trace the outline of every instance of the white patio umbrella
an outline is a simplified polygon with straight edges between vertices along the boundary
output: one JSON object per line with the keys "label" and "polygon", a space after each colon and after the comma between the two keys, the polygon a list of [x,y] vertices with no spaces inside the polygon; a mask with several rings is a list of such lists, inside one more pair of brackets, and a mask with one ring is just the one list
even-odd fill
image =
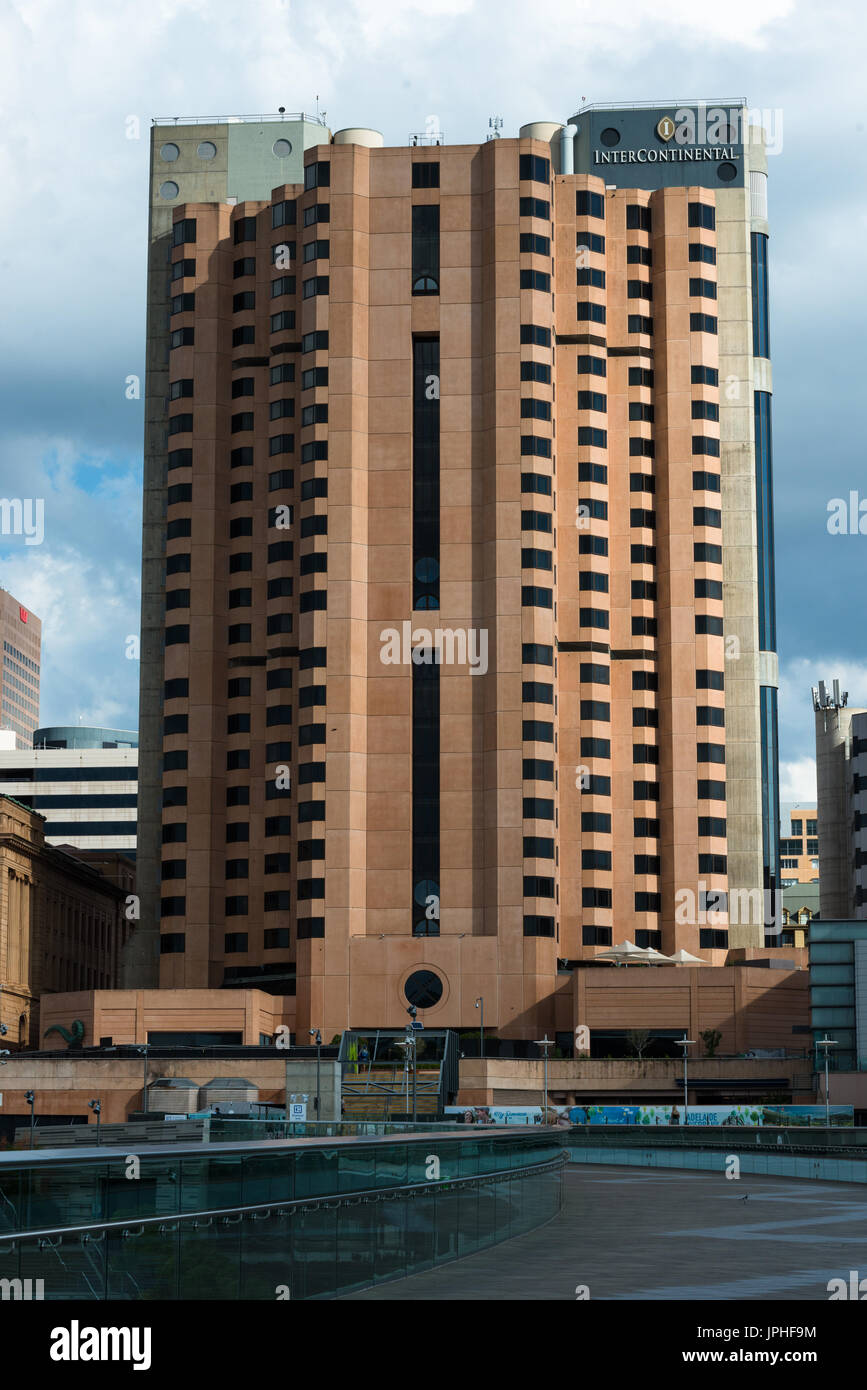
{"label": "white patio umbrella", "polygon": [[665,963],[680,964],[684,965],[707,964],[704,960],[695,956],[681,948],[671,956],[661,958]]}
{"label": "white patio umbrella", "polygon": [[596,955],[593,960],[604,961],[609,961],[616,964],[628,964],[632,961],[638,963],[646,962],[645,950],[636,946],[633,942],[624,939],[624,942]]}
{"label": "white patio umbrella", "polygon": [[[636,948],[644,962],[651,965],[663,965],[669,963],[669,958],[651,946],[644,948]],[[637,961],[638,956],[634,957]]]}

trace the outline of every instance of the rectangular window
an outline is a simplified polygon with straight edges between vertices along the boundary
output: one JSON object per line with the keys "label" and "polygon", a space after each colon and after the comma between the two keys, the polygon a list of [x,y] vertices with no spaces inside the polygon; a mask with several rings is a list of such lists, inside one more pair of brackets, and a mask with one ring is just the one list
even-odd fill
{"label": "rectangular window", "polygon": [[304,172],[305,176],[304,183],[305,190],[320,187],[330,187],[330,161],[318,161],[306,165]]}
{"label": "rectangular window", "polygon": [[548,837],[524,836],[523,841],[523,858],[553,859],[555,856],[553,839]]}
{"label": "rectangular window", "polygon": [[440,367],[440,347],[438,338],[415,338],[413,342],[413,427],[412,450],[413,482],[413,607],[419,609],[439,609],[440,523],[440,410],[439,393],[430,391],[429,385],[432,378],[438,379]]}
{"label": "rectangular window", "polygon": [[599,269],[591,268],[578,268],[576,272],[576,285],[581,286],[590,286],[600,288],[605,288],[605,272]]}
{"label": "rectangular window", "polygon": [[691,201],[688,205],[688,226],[704,228],[710,230],[715,230],[715,209],[713,205]]}
{"label": "rectangular window", "polygon": [[689,243],[689,261],[715,265],[717,261],[716,251],[714,247],[701,243]]}
{"label": "rectangular window", "polygon": [[648,232],[652,231],[651,218],[651,210],[649,206],[632,204],[627,204],[626,211],[626,230],[642,230]]}
{"label": "rectangular window", "polygon": [[751,232],[751,279],[753,338],[753,356],[766,358],[770,357],[769,340],[768,267],[767,260],[768,236],[760,233]]}
{"label": "rectangular window", "polygon": [[689,292],[691,297],[703,297],[713,299],[717,299],[717,288],[716,283],[703,278],[694,277],[689,280]]}
{"label": "rectangular window", "polygon": [[330,244],[328,240],[314,240],[304,244],[303,249],[303,263],[308,264],[316,260],[329,258],[330,252]]}
{"label": "rectangular window", "polygon": [[585,355],[583,356],[579,355],[576,360],[578,374],[590,374],[605,377],[607,374],[607,363],[605,359]]}
{"label": "rectangular window", "polygon": [[418,159],[412,163],[412,188],[440,188],[440,163],[436,161],[430,161]]}
{"label": "rectangular window", "polygon": [[271,222],[272,228],[296,224],[296,200],[286,200],[272,205],[272,218]]}
{"label": "rectangular window", "polygon": [[636,367],[630,367],[628,370],[628,385],[633,386],[645,387],[653,389],[654,384],[654,374],[652,369]]}
{"label": "rectangular window", "polygon": [[255,217],[244,217],[236,220],[234,227],[234,244],[236,245],[256,240],[256,221]]}
{"label": "rectangular window", "polygon": [[439,917],[428,916],[429,899],[433,897],[439,905],[440,851],[440,667],[434,660],[412,664],[412,805],[411,818],[412,854],[411,918],[413,935],[439,935]]}
{"label": "rectangular window", "polygon": [[550,221],[550,205],[549,201],[532,197],[521,197],[519,201],[519,215],[539,218],[546,221]]}
{"label": "rectangular window", "polygon": [[173,225],[172,232],[172,245],[176,246],[196,241],[196,219],[188,219],[177,220]]}
{"label": "rectangular window", "polygon": [[533,473],[521,473],[521,493],[533,493],[548,496],[552,496],[552,481],[550,477]]}
{"label": "rectangular window", "polygon": [[303,217],[303,225],[306,227],[319,223],[325,223],[330,222],[330,204],[324,203],[318,203],[306,208]]}
{"label": "rectangular window", "polygon": [[604,204],[603,195],[585,190],[577,190],[576,195],[576,216],[590,216],[598,218],[604,218]]}
{"label": "rectangular window", "polygon": [[412,206],[412,295],[438,295],[440,275],[440,210],[438,205],[425,204]]}
{"label": "rectangular window", "polygon": [[551,458],[551,440],[531,435],[522,435],[521,440],[521,447],[520,451],[522,456],[531,456]]}
{"label": "rectangular window", "polygon": [[547,645],[534,643],[524,643],[522,647],[522,663],[552,666],[553,662],[553,648]]}
{"label": "rectangular window", "polygon": [[519,159],[519,179],[550,184],[550,161],[544,157],[528,154],[520,154]]}
{"label": "rectangular window", "polygon": [[551,333],[550,329],[531,324],[521,324],[520,329],[520,344],[531,344],[546,347],[551,347]]}
{"label": "rectangular window", "polygon": [[546,384],[551,384],[551,369],[550,365],[531,361],[521,362],[521,380],[537,381]]}

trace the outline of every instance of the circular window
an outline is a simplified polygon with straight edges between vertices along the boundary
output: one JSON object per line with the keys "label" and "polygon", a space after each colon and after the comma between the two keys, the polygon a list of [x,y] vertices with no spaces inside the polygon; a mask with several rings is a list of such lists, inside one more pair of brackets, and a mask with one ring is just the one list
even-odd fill
{"label": "circular window", "polygon": [[176,198],[179,193],[179,187],[174,181],[168,180],[161,184],[159,192],[162,198],[168,200]]}
{"label": "circular window", "polygon": [[431,971],[421,970],[413,973],[407,980],[404,987],[405,996],[409,1003],[414,1005],[418,1008],[424,1009],[432,1007],[439,1002],[443,994],[443,984],[440,978]]}
{"label": "circular window", "polygon": [[613,147],[619,144],[621,139],[620,132],[615,128],[609,127],[602,130],[600,137],[601,143],[607,147]]}
{"label": "circular window", "polygon": [[197,147],[197,154],[200,159],[205,160],[211,160],[217,155],[217,147],[210,141],[201,141]]}
{"label": "circular window", "polygon": [[737,169],[735,165],[729,162],[723,162],[718,166],[717,173],[718,179],[725,182],[730,182],[737,177]]}
{"label": "circular window", "polygon": [[177,145],[173,143],[166,143],[161,146],[159,153],[160,159],[166,162],[173,162],[179,158],[179,149]]}
{"label": "circular window", "polygon": [[416,882],[414,889],[414,896],[416,903],[426,907],[428,898],[439,896],[439,890],[438,883],[430,878]]}
{"label": "circular window", "polygon": [[427,583],[433,583],[439,575],[439,566],[437,561],[433,558],[423,557],[415,564],[415,576],[420,582]]}
{"label": "circular window", "polygon": [[275,141],[272,148],[273,154],[279,158],[285,158],[292,154],[292,145],[290,141],[281,137]]}

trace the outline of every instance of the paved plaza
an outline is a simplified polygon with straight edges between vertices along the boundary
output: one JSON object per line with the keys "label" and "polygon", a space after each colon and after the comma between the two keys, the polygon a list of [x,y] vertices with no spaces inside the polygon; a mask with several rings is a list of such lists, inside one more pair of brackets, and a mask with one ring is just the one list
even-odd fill
{"label": "paved plaza", "polygon": [[354,1294],[352,1298],[402,1300],[576,1299],[576,1286],[588,1285],[591,1300],[828,1300],[827,1282],[859,1269],[867,1277],[867,1187],[756,1176],[727,1181],[725,1175],[676,1170],[641,1170],[598,1165],[575,1165],[566,1169],[563,1212],[539,1230],[440,1268]]}

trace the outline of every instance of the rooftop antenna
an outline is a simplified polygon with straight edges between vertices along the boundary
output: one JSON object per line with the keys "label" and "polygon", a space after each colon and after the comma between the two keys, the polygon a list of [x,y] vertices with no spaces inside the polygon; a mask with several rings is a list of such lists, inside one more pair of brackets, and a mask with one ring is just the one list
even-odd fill
{"label": "rooftop antenna", "polygon": [[487,136],[487,140],[500,138],[500,131],[503,125],[503,118],[499,117],[491,117],[488,124],[492,133]]}

